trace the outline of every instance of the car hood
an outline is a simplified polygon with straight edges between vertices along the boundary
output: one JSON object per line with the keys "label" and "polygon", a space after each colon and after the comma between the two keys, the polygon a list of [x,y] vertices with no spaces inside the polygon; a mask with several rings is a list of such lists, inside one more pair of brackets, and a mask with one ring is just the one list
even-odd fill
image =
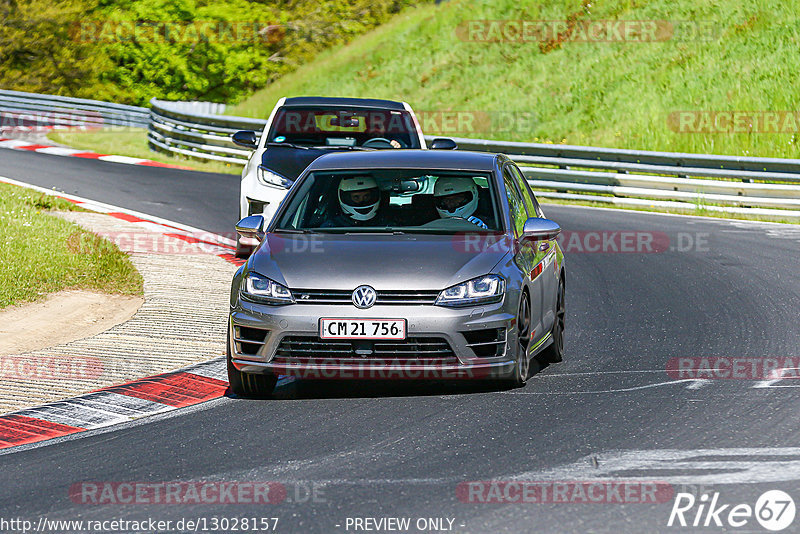
{"label": "car hood", "polygon": [[309,164],[321,156],[337,150],[325,149],[316,149],[312,148],[306,149],[300,149],[289,147],[282,147],[270,146],[262,153],[262,165],[276,173],[290,180],[296,180]]}
{"label": "car hood", "polygon": [[367,284],[379,290],[401,290],[405,289],[438,290],[490,272],[509,252],[501,250],[466,251],[455,236],[434,236],[418,234],[386,235],[353,234],[349,235],[334,234],[324,235],[315,234],[299,235],[269,233],[248,262],[248,269],[257,272],[291,288],[351,290],[360,285]]}

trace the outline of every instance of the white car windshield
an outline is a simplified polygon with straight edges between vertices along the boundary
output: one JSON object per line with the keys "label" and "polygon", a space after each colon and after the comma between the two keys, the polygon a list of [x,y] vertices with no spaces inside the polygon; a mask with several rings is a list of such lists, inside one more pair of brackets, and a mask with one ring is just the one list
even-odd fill
{"label": "white car windshield", "polygon": [[411,114],[404,110],[373,109],[365,108],[298,107],[292,106],[279,109],[274,119],[268,135],[268,143],[284,143],[303,146],[328,146],[335,147],[348,146],[381,149],[404,148],[421,148]]}

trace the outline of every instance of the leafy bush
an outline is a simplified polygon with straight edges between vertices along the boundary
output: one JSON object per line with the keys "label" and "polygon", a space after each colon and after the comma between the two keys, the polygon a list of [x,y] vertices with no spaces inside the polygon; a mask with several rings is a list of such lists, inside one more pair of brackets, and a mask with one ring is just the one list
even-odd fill
{"label": "leafy bush", "polygon": [[56,0],[0,0],[0,88],[94,98],[143,105],[151,98],[233,102],[266,85],[305,62],[327,47],[345,42],[383,22],[406,6],[431,0],[228,0]]}

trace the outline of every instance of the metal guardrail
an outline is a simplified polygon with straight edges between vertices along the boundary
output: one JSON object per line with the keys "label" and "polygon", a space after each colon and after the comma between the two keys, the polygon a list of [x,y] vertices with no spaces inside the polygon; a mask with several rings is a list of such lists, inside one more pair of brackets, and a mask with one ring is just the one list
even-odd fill
{"label": "metal guardrail", "polygon": [[[586,200],[605,204],[687,209],[701,208],[710,211],[745,213],[800,220],[800,160],[643,151],[551,144],[523,143],[464,138],[454,138],[460,149],[506,153],[518,164],[540,197],[570,200]],[[150,127],[150,144],[155,149],[202,159],[244,164],[251,151],[240,149],[229,140],[235,130],[250,129],[260,133],[267,121],[247,118],[185,112],[174,104],[153,99],[151,103],[153,121]],[[429,143],[435,136],[425,136]]]}
{"label": "metal guardrail", "polygon": [[563,159],[575,159],[581,161],[591,160],[597,163],[616,164],[620,168],[626,164],[638,164],[687,168],[698,168],[763,172],[774,173],[778,172],[796,174],[800,173],[800,160],[793,159],[768,158],[665,152],[591,147],[570,145],[525,143],[463,138],[454,138],[461,148],[471,150],[497,152],[532,157],[553,157]]}
{"label": "metal guardrail", "polygon": [[231,140],[231,135],[238,130],[254,130],[259,133],[266,124],[265,120],[228,116],[203,112],[199,113],[186,108],[186,103],[166,102],[154,98],[150,100],[151,108],[151,120],[148,130],[148,142],[151,148],[158,151],[202,159],[244,165],[251,151],[235,145]]}
{"label": "metal guardrail", "polygon": [[150,111],[146,108],[85,99],[6,90],[0,90],[0,128],[39,127],[80,127],[97,128],[113,126],[134,127],[147,127],[150,120]]}
{"label": "metal guardrail", "polygon": [[790,219],[800,219],[800,160],[642,151],[565,145],[535,144],[456,138],[459,148],[506,153],[518,164],[540,197],[568,200],[587,200],[608,204],[685,209],[701,208],[710,211],[759,215]]}
{"label": "metal guardrail", "polygon": [[[518,164],[540,197],[570,200],[585,200],[614,205],[647,206],[754,214],[789,219],[800,219],[800,160],[661,152],[550,144],[523,143],[464,138],[454,138],[460,149],[506,153]],[[251,152],[232,143],[230,135],[239,130],[255,130],[258,135],[267,123],[263,120],[217,114],[225,108],[218,104],[191,102],[169,102],[152,99],[150,109],[88,100],[0,90],[0,113],[51,113],[54,121],[69,125],[80,114],[81,124],[102,126],[123,124],[148,127],[148,144],[154,150],[204,160],[244,165]],[[435,137],[426,135],[428,143]]]}

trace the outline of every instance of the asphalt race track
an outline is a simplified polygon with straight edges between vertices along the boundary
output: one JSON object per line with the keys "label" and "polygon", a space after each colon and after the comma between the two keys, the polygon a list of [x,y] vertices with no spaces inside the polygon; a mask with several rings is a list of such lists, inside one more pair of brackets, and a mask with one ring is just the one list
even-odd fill
{"label": "asphalt race track", "polygon": [[86,159],[4,149],[0,149],[0,176],[43,187],[138,211],[218,233],[231,235],[238,215],[239,177],[235,175],[206,173],[175,169],[129,165]]}
{"label": "asphalt race track", "polygon": [[[754,504],[766,490],[780,489],[800,499],[800,381],[752,377],[711,380],[682,379],[667,371],[671,358],[794,358],[800,365],[800,253],[800,226],[758,224],[550,205],[544,211],[567,231],[598,234],[576,246],[566,244],[568,317],[565,362],[540,370],[522,390],[495,391],[475,384],[342,383],[303,381],[286,383],[271,400],[222,399],[125,425],[12,450],[0,455],[0,517],[55,520],[279,518],[276,532],[355,532],[358,518],[411,518],[412,532],[664,532],[698,531],[692,527],[667,526],[676,493],[718,494],[719,504]],[[215,232],[229,232],[237,216],[238,178],[0,150],[0,175],[171,219]],[[278,504],[86,504],[69,491],[78,483],[160,482],[280,482],[287,492]],[[659,480],[671,489],[662,502],[617,502],[611,496],[598,502],[488,503],[463,496],[460,483],[491,480],[526,482],[616,481],[631,485]],[[610,243],[624,230],[657,237],[661,252],[615,252]],[[580,252],[584,245],[601,243],[607,239],[604,252]],[[742,531],[765,531],[752,517]],[[418,519],[444,518],[442,525],[429,521],[416,528]],[[694,521],[696,506],[685,518]]]}

